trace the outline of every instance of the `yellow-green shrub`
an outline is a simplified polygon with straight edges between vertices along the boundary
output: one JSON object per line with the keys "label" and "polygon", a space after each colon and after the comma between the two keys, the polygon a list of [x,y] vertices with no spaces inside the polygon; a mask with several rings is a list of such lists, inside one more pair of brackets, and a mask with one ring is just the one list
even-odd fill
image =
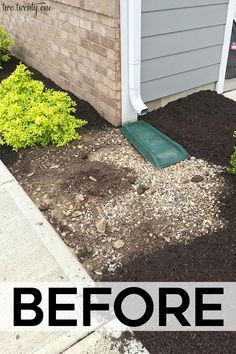
{"label": "yellow-green shrub", "polygon": [[33,80],[30,72],[25,65],[20,64],[12,74],[0,84],[0,145],[6,144],[12,146],[14,150],[37,145],[45,146],[51,144],[58,146],[62,146],[73,140],[81,139],[76,129],[84,126],[87,122],[83,120],[76,119],[72,114],[75,110],[76,103],[69,97],[67,93],[45,89],[44,85],[41,81]]}
{"label": "yellow-green shrub", "polygon": [[[235,146],[234,152],[231,158],[230,165],[229,169],[228,170],[230,173],[235,174],[236,174],[236,148]],[[236,138],[236,130],[234,133],[234,137]]]}
{"label": "yellow-green shrub", "polygon": [[10,58],[11,56],[9,51],[9,47],[15,43],[11,40],[11,39],[3,26],[0,26],[0,69],[2,69],[1,64],[3,62],[7,62]]}

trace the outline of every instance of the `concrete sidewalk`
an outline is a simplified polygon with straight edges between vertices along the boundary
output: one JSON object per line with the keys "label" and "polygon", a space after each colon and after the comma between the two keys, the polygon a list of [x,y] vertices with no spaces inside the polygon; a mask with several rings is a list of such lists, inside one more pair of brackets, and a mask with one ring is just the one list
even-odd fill
{"label": "concrete sidewalk", "polygon": [[224,93],[224,96],[234,101],[236,101],[236,90],[232,90],[234,91],[231,91]]}
{"label": "concrete sidewalk", "polygon": [[[82,266],[50,225],[0,160],[0,282],[11,281],[26,281],[56,282],[69,281],[76,283],[83,281],[92,281],[87,273]],[[26,332],[12,333],[8,332],[0,334],[0,353],[41,353],[45,354],[62,353],[64,352],[68,354],[77,353],[111,354],[120,353],[119,348],[121,341],[119,341],[119,334],[116,333],[117,340],[114,346],[114,340],[108,336],[106,332],[94,331],[89,333],[67,332]],[[127,343],[127,350],[122,351],[125,353],[147,353],[140,343],[133,340]]]}

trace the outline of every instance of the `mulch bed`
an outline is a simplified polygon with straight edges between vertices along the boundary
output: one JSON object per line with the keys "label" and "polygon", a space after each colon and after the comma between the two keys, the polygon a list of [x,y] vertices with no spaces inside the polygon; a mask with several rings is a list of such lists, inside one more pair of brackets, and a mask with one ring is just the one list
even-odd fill
{"label": "mulch bed", "polygon": [[234,101],[228,99],[223,96],[211,91],[202,91],[178,100],[169,104],[165,107],[150,113],[144,118],[147,122],[159,129],[185,147],[191,155],[219,165],[227,165],[232,152],[235,141],[232,138],[232,132],[236,129],[235,125],[236,105]]}
{"label": "mulch bed", "polygon": [[[33,198],[33,190],[50,188],[53,201],[60,193],[67,200],[73,199],[79,192],[90,196],[88,201],[78,201],[82,203],[92,203],[99,198],[105,198],[110,194],[120,194],[128,192],[136,179],[131,169],[117,168],[105,163],[88,161],[88,155],[95,148],[91,144],[91,139],[100,137],[104,131],[111,128],[88,103],[71,95],[78,105],[77,116],[90,122],[80,133],[84,132],[83,145],[87,149],[80,149],[80,143],[76,142],[62,149],[57,149],[53,147],[45,148],[27,149],[17,154],[7,147],[0,147],[0,158],[11,170],[26,190],[53,224],[64,232],[63,225],[54,224],[49,209],[53,207],[47,200],[43,203]],[[223,218],[228,222],[225,229],[195,239],[189,244],[168,244],[161,248],[154,245],[131,260],[127,258],[125,263],[114,272],[101,275],[100,280],[107,281],[236,281],[236,178],[224,174],[225,184],[225,189],[222,193],[221,213]],[[159,129],[181,144],[194,156],[212,163],[227,166],[235,143],[231,133],[236,129],[236,103],[214,93],[207,90],[169,104],[165,107],[147,115],[144,119]],[[154,333],[144,332],[135,334],[151,353],[234,353],[236,346],[236,335],[232,333]],[[16,67],[18,60],[14,58],[0,72],[0,80],[8,76]],[[59,89],[55,84],[33,69],[35,78],[42,80],[48,88]],[[142,248],[142,237],[133,248]],[[97,179],[99,187],[94,187],[93,178]],[[89,256],[90,250],[85,247],[84,254]],[[63,167],[58,170],[58,164]],[[45,176],[45,170],[50,171]]]}

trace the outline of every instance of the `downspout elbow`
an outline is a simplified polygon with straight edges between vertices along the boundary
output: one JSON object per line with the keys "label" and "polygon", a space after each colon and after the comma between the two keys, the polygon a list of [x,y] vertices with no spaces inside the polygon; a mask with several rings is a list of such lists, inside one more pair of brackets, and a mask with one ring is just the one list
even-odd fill
{"label": "downspout elbow", "polygon": [[130,98],[131,103],[133,107],[140,117],[148,113],[148,108],[144,103],[141,97],[141,96],[140,92],[138,92],[134,89],[130,88],[129,92]]}

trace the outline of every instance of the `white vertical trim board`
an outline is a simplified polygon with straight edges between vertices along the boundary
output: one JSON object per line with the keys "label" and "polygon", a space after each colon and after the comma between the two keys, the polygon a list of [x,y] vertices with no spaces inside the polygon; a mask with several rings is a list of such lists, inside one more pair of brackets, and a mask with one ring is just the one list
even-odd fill
{"label": "white vertical trim board", "polygon": [[232,31],[232,27],[234,16],[235,9],[236,5],[236,0],[229,0],[227,18],[225,30],[224,41],[222,50],[221,65],[220,63],[219,77],[218,81],[216,85],[216,92],[220,94],[224,92],[224,88],[225,78],[227,66],[229,51],[231,35]]}

